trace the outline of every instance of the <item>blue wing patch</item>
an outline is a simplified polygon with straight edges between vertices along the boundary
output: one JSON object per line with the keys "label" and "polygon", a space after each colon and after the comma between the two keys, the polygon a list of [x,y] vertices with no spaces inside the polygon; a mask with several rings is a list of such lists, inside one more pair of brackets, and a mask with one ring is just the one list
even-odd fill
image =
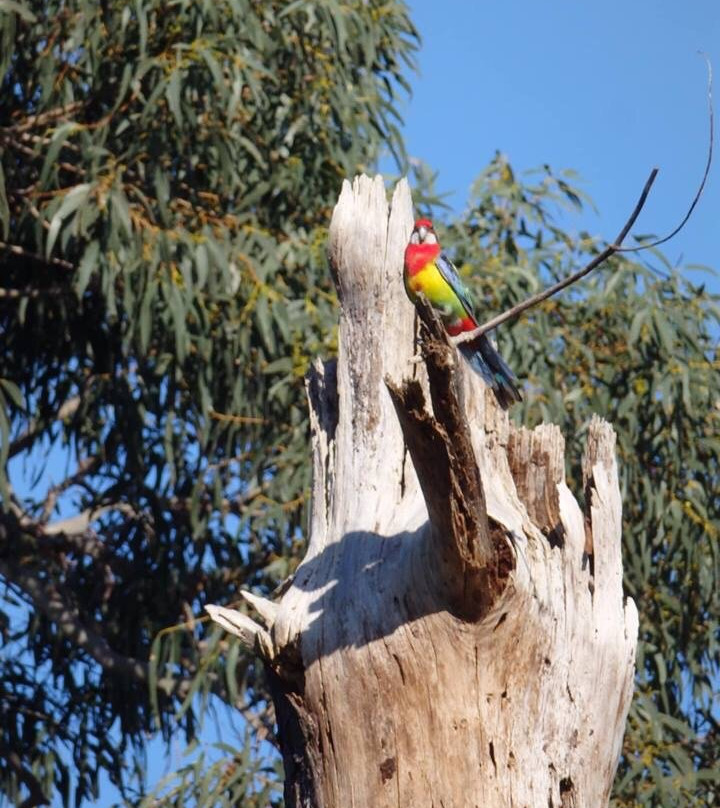
{"label": "blue wing patch", "polygon": [[475,320],[476,318],[473,303],[470,294],[468,290],[462,281],[455,267],[444,252],[440,252],[435,261],[435,265],[445,281],[446,281],[455,293],[462,304],[467,314]]}

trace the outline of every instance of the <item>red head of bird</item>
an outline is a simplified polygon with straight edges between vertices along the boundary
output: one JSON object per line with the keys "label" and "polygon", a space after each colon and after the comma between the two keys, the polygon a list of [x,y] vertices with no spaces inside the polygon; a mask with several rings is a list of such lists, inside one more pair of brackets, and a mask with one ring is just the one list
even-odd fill
{"label": "red head of bird", "polygon": [[433,227],[432,223],[429,219],[421,218],[415,221],[415,225],[410,238],[410,244],[416,245],[423,244],[437,244],[438,240]]}
{"label": "red head of bird", "polygon": [[430,262],[434,260],[440,252],[440,246],[431,221],[425,218],[421,218],[416,221],[408,244],[405,253],[405,275],[411,277],[419,272]]}

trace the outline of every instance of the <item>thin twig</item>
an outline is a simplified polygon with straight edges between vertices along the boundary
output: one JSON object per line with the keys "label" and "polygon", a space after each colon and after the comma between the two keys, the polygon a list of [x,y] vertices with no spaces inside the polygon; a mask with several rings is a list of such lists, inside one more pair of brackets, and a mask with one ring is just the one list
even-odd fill
{"label": "thin twig", "polygon": [[651,173],[645,185],[637,203],[630,217],[610,247],[615,251],[619,250],[625,238],[634,224],[644,206],[652,186],[657,176],[659,169],[654,168]]}
{"label": "thin twig", "polygon": [[0,288],[0,299],[11,299],[13,300],[26,298],[33,299],[50,296],[55,297],[68,292],[68,290],[59,286],[54,286],[43,288],[28,287],[17,289]]}
{"label": "thin twig", "polygon": [[62,403],[57,412],[51,420],[44,421],[40,419],[31,421],[26,431],[10,444],[7,457],[12,458],[19,453],[26,450],[42,432],[46,430],[52,422],[63,421],[74,416],[81,404],[81,396],[74,396]]}
{"label": "thin twig", "polygon": [[11,767],[15,771],[17,778],[23,782],[30,792],[30,795],[20,804],[20,808],[35,808],[35,806],[47,805],[51,804],[45,795],[39,782],[32,773],[25,768],[17,752],[11,751],[8,757],[8,761]]}
{"label": "thin twig", "polygon": [[0,574],[17,586],[31,599],[36,609],[57,626],[59,634],[83,651],[103,667],[106,672],[131,679],[144,684],[149,680],[149,668],[148,663],[130,656],[126,656],[114,650],[104,636],[96,631],[83,621],[79,610],[64,590],[49,577],[45,577],[42,571],[32,571],[27,564],[23,565],[9,559],[0,559]]}
{"label": "thin twig", "polygon": [[57,266],[64,269],[74,271],[76,268],[74,264],[65,260],[57,258],[47,258],[37,253],[28,250],[18,245],[12,244],[0,240],[0,251],[4,250],[12,254],[47,265]]}
{"label": "thin twig", "polygon": [[712,98],[712,67],[709,59],[705,56],[708,72],[709,138],[708,155],[703,177],[693,200],[685,216],[677,227],[669,234],[653,242],[632,247],[623,247],[622,243],[633,226],[643,208],[659,170],[655,167],[651,172],[635,207],[616,239],[579,271],[523,301],[479,326],[452,339],[456,345],[472,341],[569,286],[588,274],[616,253],[637,252],[658,246],[673,238],[686,224],[702,196],[712,163],[714,138],[714,114]]}
{"label": "thin twig", "polygon": [[95,472],[103,462],[99,455],[95,455],[78,461],[78,467],[74,474],[71,475],[49,489],[38,521],[44,525],[49,521],[50,517],[54,511],[58,497],[70,488],[79,484],[86,476]]}
{"label": "thin twig", "polygon": [[230,422],[238,424],[266,424],[268,420],[261,417],[251,416],[245,416],[222,413],[214,410],[210,410],[209,414],[211,418],[219,421]]}
{"label": "thin twig", "polygon": [[455,345],[470,342],[546,299],[574,283],[589,273],[617,252],[623,240],[635,222],[641,211],[659,170],[655,167],[651,172],[635,207],[629,218],[613,243],[609,245],[585,266],[577,272],[536,294],[489,320],[475,329],[464,333],[453,339]]}
{"label": "thin twig", "polygon": [[30,158],[34,158],[37,156],[32,148],[26,146],[14,139],[0,133],[0,143],[3,147],[8,146],[23,153]]}
{"label": "thin twig", "polygon": [[22,132],[37,126],[41,126],[62,117],[75,113],[85,105],[85,101],[75,101],[54,109],[49,110],[45,112],[25,117],[20,122],[2,128],[0,131],[5,132]]}

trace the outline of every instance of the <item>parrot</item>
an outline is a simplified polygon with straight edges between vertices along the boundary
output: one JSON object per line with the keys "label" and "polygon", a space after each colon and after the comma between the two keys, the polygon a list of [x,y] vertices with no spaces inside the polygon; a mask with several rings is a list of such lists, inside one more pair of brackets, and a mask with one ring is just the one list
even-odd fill
{"label": "parrot", "polygon": [[[409,298],[414,303],[421,292],[439,314],[448,334],[454,336],[475,329],[478,325],[470,295],[460,278],[455,267],[442,250],[430,219],[421,218],[416,221],[404,255],[404,285]],[[459,349],[470,365],[493,391],[500,406],[505,410],[512,404],[523,400],[514,374],[497,351],[487,336],[483,334],[478,339],[458,345]]]}

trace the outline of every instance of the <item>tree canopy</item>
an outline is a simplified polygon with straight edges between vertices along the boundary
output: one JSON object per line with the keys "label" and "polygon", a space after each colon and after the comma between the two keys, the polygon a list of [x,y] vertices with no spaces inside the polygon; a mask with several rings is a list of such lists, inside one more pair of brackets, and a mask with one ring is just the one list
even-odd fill
{"label": "tree canopy", "polygon": [[[204,712],[225,702],[247,719],[218,763],[198,759],[178,771],[158,794],[163,804],[266,804],[279,801],[275,760],[262,741],[273,742],[272,717],[263,672],[239,647],[201,618],[204,603],[235,603],[240,587],[270,593],[302,558],[310,464],[303,378],[312,358],[335,352],[335,299],[324,253],[329,214],[343,178],[373,167],[384,150],[406,166],[398,113],[419,40],[402,0],[162,2],[0,1],[0,323],[5,349],[0,356],[0,604],[3,638],[0,750],[2,789],[14,804],[55,794],[66,804],[94,800],[101,776],[108,776],[130,803],[154,786],[141,775],[148,732],[194,739]],[[505,354],[525,385],[526,401],[512,416],[528,426],[549,419],[580,439],[592,412],[599,412],[617,428],[625,510],[624,541],[626,586],[641,611],[641,641],[636,695],[616,789],[617,805],[705,806],[717,785],[720,748],[717,719],[718,639],[720,392],[717,297],[656,251],[619,258],[567,293],[544,303],[498,334]],[[602,249],[598,240],[566,230],[557,207],[583,202],[572,176],[545,170],[521,177],[498,155],[477,181],[466,212],[448,221],[440,234],[488,315],[503,309]],[[423,180],[421,194],[432,201],[432,188]]]}
{"label": "tree canopy", "polygon": [[[142,746],[146,732],[179,724],[190,737],[196,728],[195,694],[213,691],[248,705],[266,699],[258,671],[219,635],[204,629],[159,633],[201,611],[203,602],[232,600],[240,585],[272,589],[293,568],[301,541],[308,472],[303,377],[312,356],[333,352],[334,292],[325,266],[324,239],[331,208],[342,178],[370,165],[382,148],[402,152],[395,109],[417,42],[403,3],[233,2],[65,2],[0,3],[0,149],[0,224],[2,279],[0,322],[5,344],[0,369],[3,505],[0,568],[5,584],[4,716],[0,738],[0,757],[20,761],[6,772],[4,787],[15,800],[30,787],[92,798],[100,770],[125,785],[128,745]],[[234,655],[233,671],[225,677],[217,663],[220,652]]]}

